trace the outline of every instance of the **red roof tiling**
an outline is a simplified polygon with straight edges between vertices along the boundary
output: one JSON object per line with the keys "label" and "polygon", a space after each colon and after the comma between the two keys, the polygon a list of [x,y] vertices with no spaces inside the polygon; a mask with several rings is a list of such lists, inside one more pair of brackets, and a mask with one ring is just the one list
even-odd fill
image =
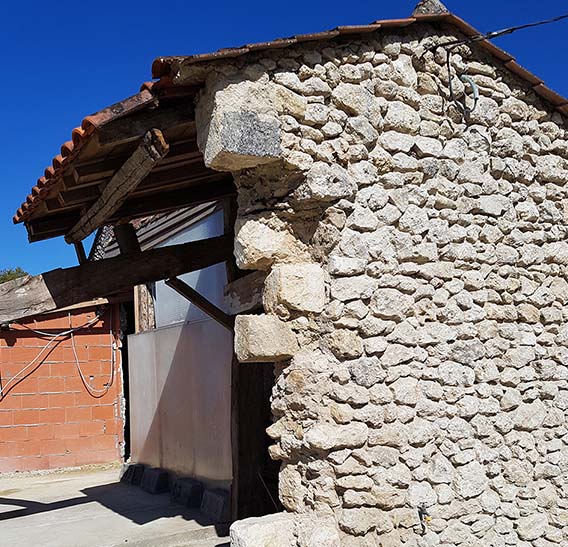
{"label": "red roof tiling", "polygon": [[365,34],[381,29],[404,28],[416,23],[430,22],[447,24],[468,37],[481,37],[476,43],[490,54],[508,70],[526,82],[535,93],[551,104],[564,115],[568,116],[568,100],[550,89],[537,77],[517,63],[513,57],[486,39],[482,39],[480,33],[473,27],[458,17],[448,12],[436,13],[416,13],[410,18],[376,21],[368,25],[341,26],[331,30],[317,33],[300,35],[232,48],[224,48],[215,52],[188,56],[158,57],[152,64],[152,76],[160,81],[145,83],[139,93],[86,118],[82,121],[81,126],[72,130],[72,139],[62,145],[60,155],[55,156],[51,166],[47,168],[13,218],[15,223],[25,221],[34,209],[45,197],[62,173],[63,168],[73,160],[97,128],[110,121],[133,112],[153,102],[157,98],[158,90],[172,94],[185,92],[180,86],[176,86],[174,80],[177,67],[240,57],[253,52],[285,48],[302,43],[328,41],[340,36]]}
{"label": "red roof tiling", "polygon": [[254,44],[248,44],[235,48],[224,48],[212,53],[184,56],[160,57],[154,60],[152,67],[152,73],[154,78],[173,80],[177,67],[239,57],[254,52],[288,47],[309,41],[327,41],[342,35],[359,34],[369,33],[381,29],[403,28],[416,23],[430,22],[447,24],[455,28],[467,37],[480,37],[476,42],[480,46],[499,61],[511,72],[528,83],[537,94],[557,108],[561,113],[565,114],[568,100],[546,87],[540,79],[517,63],[514,57],[486,39],[481,38],[481,33],[462,19],[451,13],[446,12],[442,13],[427,14],[416,13],[411,17],[402,19],[384,20],[379,20],[367,25],[361,25],[343,26],[327,31],[311,34],[293,36],[289,38]]}
{"label": "red roof tiling", "polygon": [[111,121],[140,109],[154,102],[156,98],[152,90],[155,85],[154,81],[143,85],[140,92],[83,119],[81,125],[73,129],[71,135],[71,140],[65,142],[61,147],[60,153],[53,158],[52,164],[45,169],[43,176],[39,178],[36,185],[13,217],[14,223],[22,222],[29,216],[34,208],[44,199],[61,174],[64,167],[73,160],[88,141],[96,129]]}

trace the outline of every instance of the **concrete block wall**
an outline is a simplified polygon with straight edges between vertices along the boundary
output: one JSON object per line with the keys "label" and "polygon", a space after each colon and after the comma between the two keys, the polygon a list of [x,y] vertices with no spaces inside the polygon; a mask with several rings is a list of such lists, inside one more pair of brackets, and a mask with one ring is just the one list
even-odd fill
{"label": "concrete block wall", "polygon": [[[111,321],[116,335],[119,325],[118,309],[106,310],[100,320],[74,334],[75,348],[81,369],[92,393],[88,392],[79,374],[70,337],[63,337],[51,344],[29,368],[25,369],[42,351],[50,339],[28,330],[25,326],[52,334],[83,325],[96,318],[96,308],[91,307],[73,311],[52,314],[12,326],[10,331],[0,331],[0,379],[2,390],[0,401],[0,473],[50,469],[119,461],[123,452],[124,430],[120,353],[116,337],[111,338]],[[112,348],[111,340],[115,340],[115,349]],[[114,350],[114,361],[110,358]]]}

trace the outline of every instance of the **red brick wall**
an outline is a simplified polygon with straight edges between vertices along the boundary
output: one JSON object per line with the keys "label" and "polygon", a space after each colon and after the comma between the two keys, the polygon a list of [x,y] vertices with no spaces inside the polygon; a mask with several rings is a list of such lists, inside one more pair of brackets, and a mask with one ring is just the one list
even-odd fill
{"label": "red brick wall", "polygon": [[[114,375],[108,389],[105,385],[111,376],[111,322],[116,349],[120,346],[116,334],[119,329],[118,306],[109,306],[99,320],[91,326],[74,333],[75,347],[80,366],[93,394],[89,393],[79,375],[70,336],[54,341],[31,367],[21,372],[37,356],[50,340],[32,332],[20,325],[12,325],[10,331],[0,331],[0,378],[2,389],[0,400],[0,472],[23,471],[67,467],[120,461],[123,443],[122,382],[119,349],[114,350]],[[96,308],[92,307],[68,312],[48,315],[23,323],[31,328],[55,334],[73,327],[84,325],[96,317]]]}

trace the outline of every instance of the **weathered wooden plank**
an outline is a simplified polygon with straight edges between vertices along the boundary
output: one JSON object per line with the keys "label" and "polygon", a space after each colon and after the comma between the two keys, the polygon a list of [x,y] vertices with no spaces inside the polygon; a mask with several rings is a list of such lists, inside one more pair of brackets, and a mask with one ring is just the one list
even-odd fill
{"label": "weathered wooden plank", "polygon": [[122,143],[140,137],[153,128],[164,130],[185,124],[190,123],[194,121],[194,106],[191,101],[187,101],[182,104],[176,104],[171,106],[161,107],[141,112],[129,117],[120,118],[101,127],[97,132],[100,145],[110,145]]}
{"label": "weathered wooden plank", "polygon": [[262,292],[267,273],[262,271],[255,271],[230,283],[225,286],[225,301],[229,315],[235,315],[247,312],[262,307]]}
{"label": "weathered wooden plank", "polygon": [[219,323],[229,330],[232,331],[234,327],[234,317],[229,316],[222,310],[216,306],[183,281],[175,277],[169,279],[164,283],[173,289],[188,300],[193,304]]}
{"label": "weathered wooden plank", "polygon": [[[127,218],[132,218],[169,211],[186,207],[214,201],[236,195],[236,189],[230,177],[223,180],[213,180],[192,186],[188,186],[169,191],[165,190],[145,196],[133,196],[127,200],[121,208],[109,218],[109,222]],[[217,173],[216,178],[220,179],[224,176]]]}
{"label": "weathered wooden plank", "polygon": [[231,236],[221,236],[214,238],[124,255],[104,260],[89,262],[73,268],[53,270],[37,276],[26,276],[0,285],[0,324],[54,310],[88,300],[110,295],[137,285],[169,278],[189,272],[201,269],[226,260],[231,256],[233,243]]}
{"label": "weathered wooden plank", "polygon": [[160,130],[154,129],[147,133],[138,147],[131,156],[115,174],[106,186],[97,200],[71,229],[65,237],[67,244],[82,240],[99,227],[105,223],[106,219],[120,207],[127,197],[150,172],[155,165],[168,153],[169,147]]}
{"label": "weathered wooden plank", "polygon": [[[137,196],[136,192],[125,201],[121,208],[112,214],[107,220],[109,224],[128,219],[141,217],[217,200],[236,195],[236,190],[230,175],[223,173],[216,173],[210,177],[210,180],[200,182],[194,185],[183,186],[172,190],[163,190],[157,189],[151,194]],[[45,239],[62,235],[79,220],[79,209],[74,209],[55,216],[37,220],[31,220],[26,224],[31,242]]]}

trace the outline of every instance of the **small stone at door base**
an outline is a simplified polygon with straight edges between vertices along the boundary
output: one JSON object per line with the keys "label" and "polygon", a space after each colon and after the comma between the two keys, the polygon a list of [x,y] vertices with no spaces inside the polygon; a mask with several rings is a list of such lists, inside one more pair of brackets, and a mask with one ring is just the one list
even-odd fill
{"label": "small stone at door base", "polygon": [[164,493],[169,491],[169,476],[167,471],[159,468],[145,468],[143,475],[142,480],[140,485],[142,489],[152,494],[157,494]]}
{"label": "small stone at door base", "polygon": [[191,508],[197,508],[201,506],[204,489],[202,483],[194,479],[188,478],[179,478],[174,483],[171,492],[171,501]]}
{"label": "small stone at door base", "polygon": [[231,515],[230,512],[230,500],[228,492],[220,489],[215,489],[211,490],[205,490],[201,505],[201,512],[215,522],[219,524],[230,522]]}
{"label": "small stone at door base", "polygon": [[132,463],[124,465],[122,469],[120,478],[121,482],[123,482],[134,485],[139,486],[141,483],[145,468],[144,464],[134,464]]}

